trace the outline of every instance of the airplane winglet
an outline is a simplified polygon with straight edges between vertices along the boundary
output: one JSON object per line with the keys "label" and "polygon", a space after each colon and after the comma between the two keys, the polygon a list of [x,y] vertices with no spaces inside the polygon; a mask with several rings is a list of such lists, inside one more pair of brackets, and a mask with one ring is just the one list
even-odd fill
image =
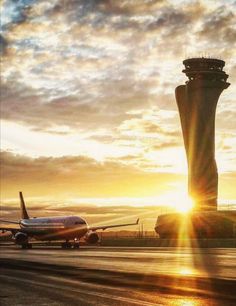
{"label": "airplane winglet", "polygon": [[139,222],[139,217],[136,222],[137,225]]}

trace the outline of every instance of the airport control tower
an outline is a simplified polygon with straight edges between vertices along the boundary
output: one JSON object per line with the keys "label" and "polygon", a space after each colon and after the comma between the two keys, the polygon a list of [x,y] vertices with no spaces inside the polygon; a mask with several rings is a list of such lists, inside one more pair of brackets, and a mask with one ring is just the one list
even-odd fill
{"label": "airport control tower", "polygon": [[176,88],[176,99],[180,115],[182,129],[188,164],[188,185],[189,193],[195,202],[195,209],[203,211],[217,210],[218,175],[215,157],[215,116],[216,108],[219,97],[223,90],[230,85],[227,81],[228,76],[223,70],[225,62],[219,59],[207,58],[191,58],[183,61],[185,68],[183,71],[189,79],[185,85],[181,85]]}

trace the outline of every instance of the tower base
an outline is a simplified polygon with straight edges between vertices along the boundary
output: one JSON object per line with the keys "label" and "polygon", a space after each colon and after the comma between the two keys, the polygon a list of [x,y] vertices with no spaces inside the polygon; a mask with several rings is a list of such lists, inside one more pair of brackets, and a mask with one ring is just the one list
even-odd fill
{"label": "tower base", "polygon": [[156,224],[155,229],[160,238],[167,239],[184,239],[188,238],[192,239],[215,238],[232,238],[236,237],[236,211],[207,211],[201,212],[195,211],[187,214],[173,213],[165,214],[158,216]]}

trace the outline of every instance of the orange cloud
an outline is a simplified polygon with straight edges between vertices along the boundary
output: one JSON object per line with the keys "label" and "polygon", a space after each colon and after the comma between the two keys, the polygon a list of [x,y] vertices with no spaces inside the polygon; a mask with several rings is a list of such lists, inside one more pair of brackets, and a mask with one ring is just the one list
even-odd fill
{"label": "orange cloud", "polygon": [[127,197],[133,197],[158,195],[170,190],[171,182],[182,181],[186,178],[182,175],[166,173],[149,173],[136,168],[136,167],[116,161],[106,161],[102,163],[87,157],[80,156],[76,157],[68,156],[58,158],[42,157],[34,159],[20,155],[15,155],[8,152],[1,152],[1,163],[2,165],[1,178],[3,193],[2,198],[15,197],[19,190],[25,190],[29,196],[36,196],[47,195],[60,197],[64,197],[70,195],[93,197]]}

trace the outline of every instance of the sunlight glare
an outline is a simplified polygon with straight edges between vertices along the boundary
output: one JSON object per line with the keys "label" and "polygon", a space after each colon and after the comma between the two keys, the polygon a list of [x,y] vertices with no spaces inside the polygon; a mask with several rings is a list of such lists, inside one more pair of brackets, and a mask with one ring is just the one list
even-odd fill
{"label": "sunlight glare", "polygon": [[185,268],[181,268],[179,271],[179,274],[185,276],[189,276],[195,274],[193,269],[186,267]]}
{"label": "sunlight glare", "polygon": [[181,213],[186,213],[190,212],[193,208],[194,204],[192,199],[191,198],[187,196],[188,197],[183,198],[179,201],[182,201],[177,205],[176,206],[176,210]]}
{"label": "sunlight glare", "polygon": [[188,196],[185,192],[174,192],[166,195],[163,199],[165,199],[165,202],[168,203],[169,206],[175,208],[173,209],[180,213],[186,213],[190,212],[193,208],[194,207],[194,203],[193,199]]}

